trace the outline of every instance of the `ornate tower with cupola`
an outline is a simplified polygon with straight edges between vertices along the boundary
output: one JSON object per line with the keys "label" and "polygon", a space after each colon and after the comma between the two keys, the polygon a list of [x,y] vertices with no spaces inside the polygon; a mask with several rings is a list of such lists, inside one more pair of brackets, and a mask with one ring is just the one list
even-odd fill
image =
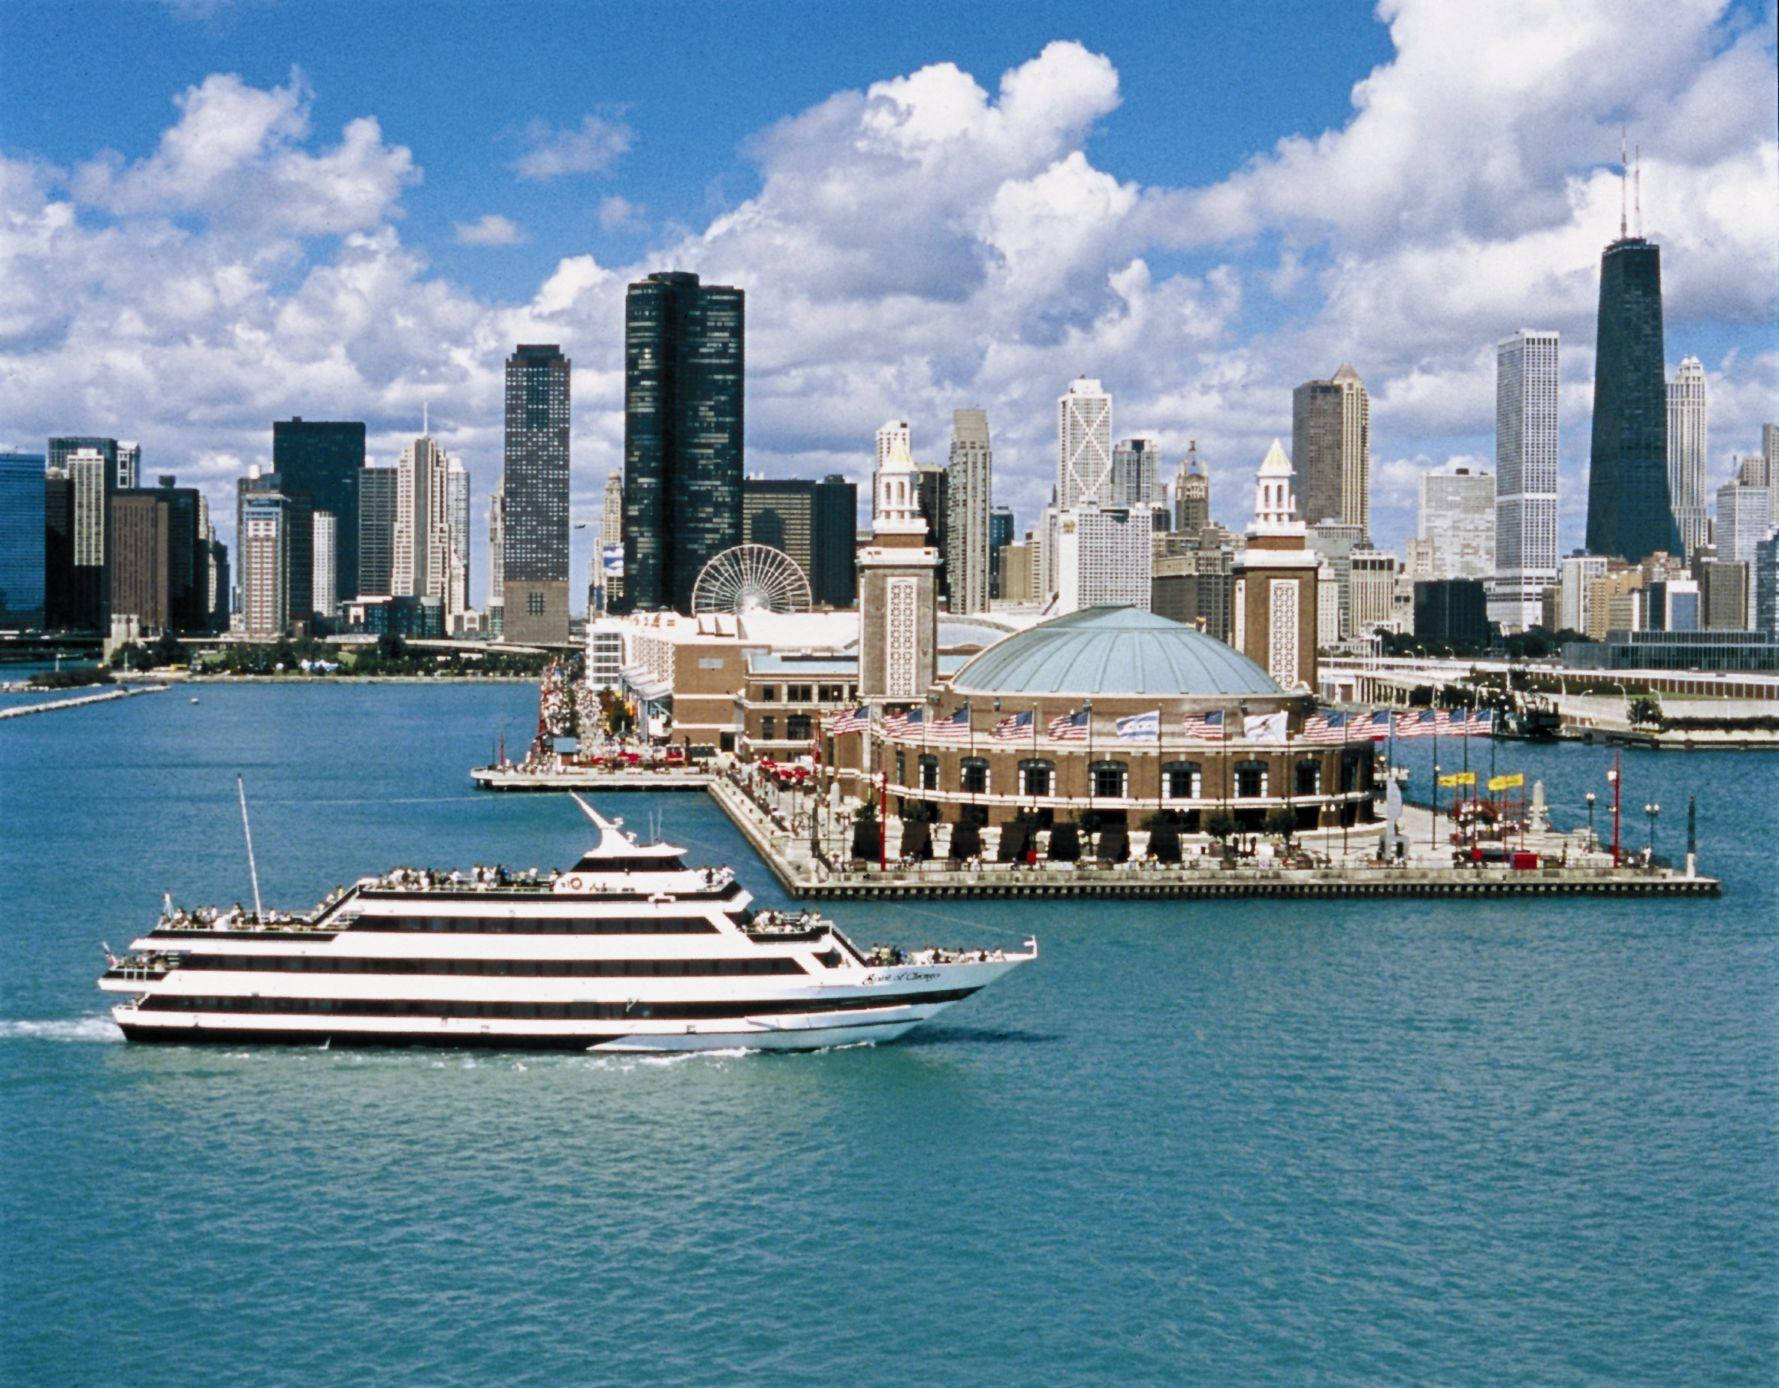
{"label": "ornate tower with cupola", "polygon": [[1296,474],[1278,439],[1274,440],[1257,472],[1255,509],[1245,548],[1233,565],[1232,644],[1267,671],[1282,687],[1315,689],[1317,677],[1318,600],[1318,556],[1308,549],[1304,522],[1298,514],[1293,484]]}
{"label": "ornate tower with cupola", "polygon": [[937,643],[936,575],[939,562],[938,551],[926,543],[927,525],[920,508],[917,471],[905,442],[897,439],[876,474],[872,540],[857,555],[860,614],[859,697],[870,702],[914,702],[923,699],[934,678]]}

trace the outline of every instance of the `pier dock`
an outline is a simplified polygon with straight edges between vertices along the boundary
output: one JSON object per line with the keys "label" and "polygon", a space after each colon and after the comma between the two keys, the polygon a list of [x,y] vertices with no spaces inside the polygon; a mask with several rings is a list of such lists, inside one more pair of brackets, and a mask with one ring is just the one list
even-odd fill
{"label": "pier dock", "polygon": [[28,704],[11,705],[0,709],[0,719],[30,715],[73,708],[146,694],[165,692],[168,686],[163,683],[132,688],[123,686],[110,687],[100,692]]}
{"label": "pier dock", "polygon": [[573,766],[549,770],[527,770],[517,766],[488,766],[471,769],[471,781],[480,789],[509,792],[567,792],[687,791],[708,789],[712,781],[711,774],[703,770],[644,767],[619,769],[599,769]]}

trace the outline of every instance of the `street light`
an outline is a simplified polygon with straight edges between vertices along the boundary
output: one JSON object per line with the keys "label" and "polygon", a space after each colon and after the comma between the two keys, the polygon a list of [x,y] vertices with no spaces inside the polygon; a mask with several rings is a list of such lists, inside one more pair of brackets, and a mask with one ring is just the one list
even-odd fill
{"label": "street light", "polygon": [[[1338,802],[1331,799],[1326,802],[1324,807],[1327,813],[1331,816],[1339,817],[1341,808]],[[1346,830],[1343,822],[1343,861],[1345,856],[1346,846]]]}
{"label": "street light", "polygon": [[1648,860],[1650,868],[1654,868],[1654,851],[1656,819],[1660,812],[1660,804],[1655,802],[1645,804],[1645,813],[1648,818],[1649,830],[1649,839]]}
{"label": "street light", "polygon": [[1589,791],[1584,795],[1588,816],[1588,841],[1589,851],[1597,851],[1598,844],[1594,829],[1594,817],[1595,805],[1597,797],[1595,792]]}

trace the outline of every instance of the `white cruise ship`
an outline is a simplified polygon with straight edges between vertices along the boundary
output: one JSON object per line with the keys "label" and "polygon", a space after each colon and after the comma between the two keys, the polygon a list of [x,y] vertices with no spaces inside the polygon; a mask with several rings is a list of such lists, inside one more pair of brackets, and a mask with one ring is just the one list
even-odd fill
{"label": "white cruise ship", "polygon": [[600,832],[599,842],[566,873],[512,875],[498,867],[446,873],[401,869],[338,891],[309,915],[172,909],[102,975],[101,989],[131,995],[112,1010],[127,1038],[136,1041],[463,1046],[672,1052],[732,1048],[801,1049],[892,1040],[1037,955],[1034,940],[1020,951],[856,948],[832,923],[814,914],[756,911],[731,870],[687,867],[682,848],[637,839],[575,797]]}

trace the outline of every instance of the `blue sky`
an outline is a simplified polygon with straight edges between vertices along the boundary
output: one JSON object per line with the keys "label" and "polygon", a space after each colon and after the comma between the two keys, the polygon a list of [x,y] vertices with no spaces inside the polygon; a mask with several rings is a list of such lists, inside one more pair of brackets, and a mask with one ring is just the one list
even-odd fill
{"label": "blue sky", "polygon": [[276,415],[365,417],[377,461],[391,461],[423,400],[484,497],[499,467],[499,361],[513,339],[562,340],[576,361],[575,509],[591,520],[606,469],[621,464],[621,300],[627,278],[673,265],[750,290],[749,470],[867,474],[872,431],[887,416],[913,421],[917,456],[941,457],[951,408],[985,406],[996,434],[997,492],[1028,524],[1053,473],[1054,398],[1073,374],[1099,375],[1116,396],[1116,432],[1157,434],[1170,454],[1195,437],[1212,464],[1216,512],[1239,524],[1266,440],[1289,433],[1290,386],[1350,359],[1373,391],[1374,530],[1393,546],[1412,530],[1413,477],[1449,457],[1492,453],[1492,342],[1519,325],[1564,332],[1564,545],[1580,540],[1597,252],[1617,224],[1612,156],[1622,121],[1643,144],[1646,225],[1665,246],[1671,362],[1693,351],[1711,373],[1713,477],[1777,414],[1773,15],[1769,6],[1630,0],[1474,7],[1410,0],[1363,6],[500,6],[136,1],[0,8],[0,434],[25,447],[52,431],[140,436],[149,471],[173,470],[223,496],[235,471],[266,456]]}

